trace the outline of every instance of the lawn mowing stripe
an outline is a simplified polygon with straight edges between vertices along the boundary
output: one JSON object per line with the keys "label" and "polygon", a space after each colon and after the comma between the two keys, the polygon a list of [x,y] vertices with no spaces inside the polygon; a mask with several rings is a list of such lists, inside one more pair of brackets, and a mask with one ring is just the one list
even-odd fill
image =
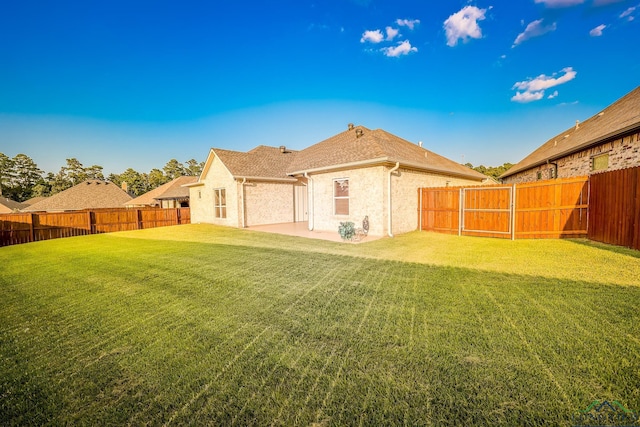
{"label": "lawn mowing stripe", "polygon": [[[285,358],[290,355],[291,346],[289,346],[289,350],[280,352],[282,353],[273,367],[262,380],[260,385],[261,391],[269,380],[280,366]],[[256,395],[257,397],[257,392],[254,391],[252,395],[246,400],[244,404],[241,408],[235,415],[231,422],[231,425],[236,425],[237,418],[244,412],[247,407],[249,403],[255,401]],[[289,338],[287,335],[283,335],[283,336],[279,344],[287,342]],[[259,366],[263,366],[267,361],[265,357]],[[301,351],[299,358],[302,353]]]}
{"label": "lawn mowing stripe", "polygon": [[[288,407],[289,403],[297,388],[299,388],[301,383],[308,374],[309,368],[312,365],[313,357],[305,367],[295,387],[291,387],[291,390],[287,397],[280,407],[279,411],[272,421],[270,425],[274,426],[281,417],[284,409]],[[299,356],[297,357],[292,365],[292,367],[296,366],[301,359],[304,353],[300,352]],[[284,383],[287,378],[284,375],[276,389],[280,389]],[[320,352],[324,349],[325,345],[323,343],[317,352]]]}
{"label": "lawn mowing stripe", "polygon": [[240,353],[239,353],[223,367],[223,368],[212,380],[208,382],[185,404],[171,415],[168,420],[164,425],[166,426],[170,425],[177,416],[184,412],[196,401],[207,392],[213,383],[223,374],[250,348],[270,329],[270,326],[266,326],[259,334],[253,338],[253,340],[244,347]]}
{"label": "lawn mowing stripe", "polygon": [[375,301],[377,301],[379,296],[381,292],[382,285],[384,281],[383,279],[387,274],[389,269],[389,265],[385,265],[384,271],[380,272],[376,272],[372,269],[367,270],[367,277],[372,276],[378,279],[377,284],[375,290],[370,298],[369,303],[363,314],[361,319],[355,332],[356,335],[360,335],[363,326],[367,320],[371,312],[372,307]]}
{"label": "lawn mowing stripe", "polygon": [[319,280],[316,280],[315,284],[307,288],[305,292],[290,304],[282,313],[287,313],[293,309],[296,305],[307,297],[310,293],[321,285],[326,284],[329,280],[329,278],[337,276],[341,269],[340,267],[333,267],[326,272]]}
{"label": "lawn mowing stripe", "polygon": [[349,358],[351,352],[351,348],[348,348],[347,351],[343,357],[338,369],[330,385],[328,390],[323,399],[321,405],[318,410],[316,414],[316,424],[323,422],[322,416],[325,409],[328,405],[329,399],[334,391],[337,384],[341,379],[342,372]]}
{"label": "lawn mowing stripe", "polygon": [[513,330],[516,332],[520,340],[542,368],[549,378],[558,389],[564,400],[565,406],[571,407],[571,400],[564,389],[560,384],[547,364],[544,363],[541,358],[528,341],[520,329],[515,324],[512,318],[507,314],[503,305],[499,303],[495,296],[485,287],[484,290],[487,295],[494,303],[500,311],[502,316]]}
{"label": "lawn mowing stripe", "polygon": [[326,357],[326,361],[324,365],[318,374],[313,385],[311,387],[307,392],[307,396],[305,400],[303,405],[301,405],[298,411],[298,417],[302,418],[304,414],[303,411],[305,411],[313,394],[314,394],[319,383],[321,378],[325,377],[325,372],[327,368],[333,359],[336,353],[335,347],[329,356],[330,357]]}

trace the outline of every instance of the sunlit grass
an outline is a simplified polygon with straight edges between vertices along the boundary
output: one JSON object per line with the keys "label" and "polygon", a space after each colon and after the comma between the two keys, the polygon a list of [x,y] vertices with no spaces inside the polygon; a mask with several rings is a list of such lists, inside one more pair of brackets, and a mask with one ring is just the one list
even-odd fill
{"label": "sunlit grass", "polygon": [[505,241],[416,233],[358,245],[340,244],[200,225],[194,225],[48,241],[0,249],[0,424],[56,424],[371,425],[570,425],[571,415],[596,400],[617,400],[630,409],[640,410],[640,325],[638,321],[640,263],[636,252],[580,241]]}

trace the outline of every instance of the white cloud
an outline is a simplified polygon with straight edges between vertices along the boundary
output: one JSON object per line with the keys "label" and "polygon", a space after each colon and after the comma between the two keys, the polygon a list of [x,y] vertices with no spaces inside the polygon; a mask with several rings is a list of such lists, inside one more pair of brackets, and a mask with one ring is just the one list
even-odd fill
{"label": "white cloud", "polygon": [[557,90],[555,91],[546,98],[551,99],[552,99],[558,96],[558,92]]}
{"label": "white cloud", "polygon": [[360,41],[362,43],[368,42],[375,43],[380,43],[385,38],[380,30],[368,30],[364,32]]}
{"label": "white cloud", "polygon": [[634,20],[634,16],[632,16],[633,13],[636,9],[636,7],[629,7],[629,8],[622,13],[621,13],[619,17],[622,19],[623,18],[627,18],[628,21],[632,21]]}
{"label": "white cloud", "polygon": [[517,92],[511,99],[512,101],[522,103],[526,103],[539,100],[543,98],[543,93],[541,92],[534,93],[528,92]]}
{"label": "white cloud", "polygon": [[568,7],[581,4],[586,0],[535,0],[535,3],[541,3],[545,4],[545,6],[553,8]]}
{"label": "white cloud", "polygon": [[412,30],[414,29],[414,26],[420,23],[420,20],[418,19],[411,20],[407,19],[396,19],[396,24],[400,26],[405,26]]}
{"label": "white cloud", "polygon": [[393,47],[386,47],[381,49],[382,53],[383,51],[386,57],[398,57],[402,55],[407,55],[411,52],[417,52],[418,50],[417,48],[412,46],[408,40],[403,41],[398,43],[398,45]]}
{"label": "white cloud", "polygon": [[399,30],[391,27],[387,25],[386,29],[386,33],[387,35],[386,40],[389,41],[393,40],[399,33]]}
{"label": "white cloud", "polygon": [[[568,67],[561,70],[562,75],[556,78],[557,73],[554,73],[551,77],[543,74],[535,78],[515,83],[512,89],[517,89],[516,95],[511,98],[512,101],[524,103],[543,99],[545,90],[568,82],[572,80],[576,77],[577,73],[572,67]],[[551,99],[557,97],[557,90],[549,98]]]}
{"label": "white cloud", "polygon": [[444,21],[444,27],[447,39],[447,45],[451,47],[456,46],[459,40],[465,42],[470,38],[478,39],[482,37],[482,31],[477,22],[485,19],[486,9],[480,9],[474,6],[465,6],[463,9],[451,15],[448,19]]}
{"label": "white cloud", "polygon": [[595,37],[597,37],[602,36],[603,32],[603,31],[607,26],[603,24],[600,25],[594,28],[589,32],[590,36]]}
{"label": "white cloud", "polygon": [[540,36],[552,31],[555,31],[557,27],[555,22],[547,25],[544,24],[544,19],[539,19],[541,20],[536,20],[528,24],[524,31],[517,36],[514,42],[512,48],[527,40],[534,37]]}

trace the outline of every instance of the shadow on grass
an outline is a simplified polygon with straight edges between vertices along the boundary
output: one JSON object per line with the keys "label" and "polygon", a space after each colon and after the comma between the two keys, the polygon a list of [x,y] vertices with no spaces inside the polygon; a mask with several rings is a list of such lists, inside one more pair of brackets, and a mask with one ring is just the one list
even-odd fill
{"label": "shadow on grass", "polygon": [[[578,244],[597,249],[607,251],[618,254],[632,257],[640,259],[640,251],[631,248],[613,245],[595,241],[586,239],[571,239],[572,242]],[[640,283],[640,277],[639,280]]]}

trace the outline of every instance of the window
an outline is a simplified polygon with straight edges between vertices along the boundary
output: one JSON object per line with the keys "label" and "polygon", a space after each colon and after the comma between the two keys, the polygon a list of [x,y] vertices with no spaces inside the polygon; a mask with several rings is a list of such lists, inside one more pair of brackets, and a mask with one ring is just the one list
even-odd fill
{"label": "window", "polygon": [[608,155],[608,153],[596,156],[591,159],[591,170],[594,171],[604,170],[608,168],[609,153]]}
{"label": "window", "polygon": [[539,169],[536,174],[536,176],[537,180],[541,180],[542,178],[542,173]]}
{"label": "window", "polygon": [[334,215],[349,215],[349,179],[336,179],[333,181],[334,191]]}
{"label": "window", "polygon": [[226,218],[226,193],[225,189],[214,189],[214,209],[216,218]]}

